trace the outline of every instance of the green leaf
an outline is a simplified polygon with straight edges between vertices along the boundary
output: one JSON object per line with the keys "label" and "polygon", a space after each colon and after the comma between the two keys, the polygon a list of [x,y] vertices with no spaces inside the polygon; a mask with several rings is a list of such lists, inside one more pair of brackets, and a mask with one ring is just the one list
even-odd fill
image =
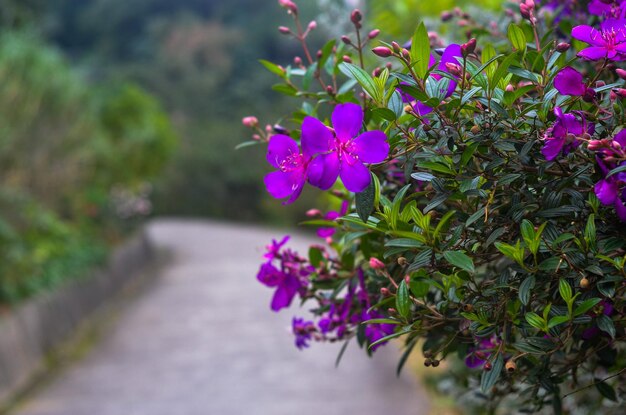
{"label": "green leaf", "polygon": [[445,251],[443,255],[446,260],[451,264],[466,271],[470,273],[475,273],[475,269],[474,264],[472,259],[464,253],[460,251]]}
{"label": "green leaf", "polygon": [[426,296],[428,293],[430,288],[430,284],[424,280],[418,279],[413,281],[409,284],[410,291],[415,297],[420,298]]}
{"label": "green leaf", "polygon": [[613,338],[615,338],[616,332],[616,330],[613,322],[610,317],[609,317],[605,315],[600,315],[602,316],[598,317],[597,322],[598,328],[608,334]]}
{"label": "green leaf", "polygon": [[544,330],[545,326],[545,322],[544,319],[537,314],[533,312],[528,312],[525,316],[526,321],[533,327],[534,327],[540,330]]}
{"label": "green leaf", "polygon": [[518,26],[512,23],[508,26],[508,38],[515,49],[524,52],[526,51],[526,38],[524,33],[522,29]]}
{"label": "green leaf", "polygon": [[572,290],[570,285],[565,279],[561,279],[559,282],[559,292],[561,296],[562,299],[567,303],[571,302],[572,296]]}
{"label": "green leaf", "polygon": [[396,307],[401,316],[405,318],[409,316],[410,312],[410,308],[411,302],[408,288],[405,281],[403,279],[398,288],[396,299]]}
{"label": "green leaf", "polygon": [[360,324],[388,324],[399,325],[403,323],[401,321],[385,318],[379,318],[377,319],[372,319],[364,321]]}
{"label": "green leaf", "polygon": [[602,396],[612,401],[617,401],[617,396],[615,391],[613,387],[607,383],[603,381],[604,382],[599,382],[595,384],[596,388]]}
{"label": "green leaf", "polygon": [[548,328],[551,328],[563,323],[569,321],[569,317],[567,316],[555,316],[551,318],[548,323]]}
{"label": "green leaf", "polygon": [[314,267],[318,267],[323,261],[324,257],[321,250],[319,248],[315,247],[311,247],[309,250],[309,258],[310,264],[314,266]]}
{"label": "green leaf", "polygon": [[339,65],[339,69],[345,74],[358,82],[366,93],[375,101],[378,103],[382,102],[383,93],[379,91],[377,86],[370,74],[365,71],[359,67],[349,63],[344,62]]}
{"label": "green leaf", "polygon": [[524,305],[528,305],[530,299],[531,291],[534,286],[536,281],[534,276],[531,275],[524,279],[525,280],[521,283],[518,295],[520,300]]}
{"label": "green leaf", "polygon": [[515,61],[517,57],[517,53],[514,53],[507,56],[500,64],[494,73],[490,83],[490,87],[493,91],[498,84],[501,79],[508,73],[508,69],[511,64]]}
{"label": "green leaf", "polygon": [[262,59],[258,61],[268,70],[272,73],[273,73],[281,77],[281,78],[285,78],[286,76],[285,70],[273,63]]}
{"label": "green leaf", "polygon": [[577,316],[585,313],[599,303],[602,300],[599,298],[592,298],[584,301],[580,304],[578,305],[574,311],[574,316]]}
{"label": "green leaf", "polygon": [[606,178],[608,178],[618,173],[626,171],[626,165],[623,165],[611,170],[606,176]]}
{"label": "green leaf", "polygon": [[371,350],[371,348],[379,344],[386,342],[391,339],[399,337],[406,334],[410,333],[411,329],[404,329],[402,330],[397,332],[390,335],[384,337],[370,344],[368,348]]}
{"label": "green leaf", "polygon": [[584,237],[587,244],[590,249],[595,250],[596,242],[596,236],[595,215],[591,213],[588,218],[587,223],[585,228]]}
{"label": "green leaf", "polygon": [[355,195],[356,211],[359,217],[363,222],[367,222],[368,219],[375,209],[375,205],[376,189],[375,180],[372,179],[367,188],[360,192]]}
{"label": "green leaf", "polygon": [[483,393],[488,393],[498,380],[501,374],[504,364],[504,360],[502,354],[498,354],[493,361],[492,365],[492,369],[489,371],[484,371],[481,380],[481,389]]}
{"label": "green leaf", "polygon": [[410,54],[412,66],[414,65],[416,75],[422,79],[425,78],[429,68],[430,54],[430,42],[427,30],[423,22],[422,21],[413,34]]}

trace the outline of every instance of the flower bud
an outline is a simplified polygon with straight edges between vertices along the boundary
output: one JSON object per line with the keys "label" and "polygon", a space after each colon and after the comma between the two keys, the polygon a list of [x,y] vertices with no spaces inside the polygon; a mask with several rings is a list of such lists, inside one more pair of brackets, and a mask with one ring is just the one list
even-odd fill
{"label": "flower bud", "polygon": [[373,39],[377,37],[380,33],[380,30],[378,29],[373,29],[368,33],[368,37],[369,39]]}
{"label": "flower bud", "polygon": [[385,269],[385,264],[377,258],[373,257],[372,256],[369,260],[369,264],[372,269],[382,270]]}
{"label": "flower bud", "polygon": [[483,369],[485,371],[491,371],[492,369],[492,364],[489,362],[488,362],[484,364]]}
{"label": "flower bud", "polygon": [[391,45],[393,49],[394,52],[399,54],[400,52],[401,54],[401,47],[396,41],[392,41]]}
{"label": "flower bud", "polygon": [[507,371],[507,372],[511,373],[513,372],[517,369],[517,365],[516,364],[513,360],[510,360],[506,362],[505,367]]}
{"label": "flower bud", "polygon": [[326,92],[330,95],[334,95],[335,93],[334,88],[330,85],[329,84],[326,88]]}
{"label": "flower bud", "polygon": [[408,263],[407,259],[404,257],[398,257],[397,261],[398,265],[402,266],[406,266]]}
{"label": "flower bud", "polygon": [[288,12],[292,13],[297,16],[298,10],[298,9],[296,5],[293,1],[289,0],[278,0],[279,5],[284,8],[288,10]]}
{"label": "flower bud", "polygon": [[474,52],[476,48],[477,42],[476,38],[472,38],[467,42],[465,44],[461,45],[461,52],[463,57],[465,58]]}
{"label": "flower bud", "polygon": [[594,90],[591,88],[587,88],[584,93],[583,96],[583,100],[586,102],[593,102],[595,98],[596,94]]}
{"label": "flower bud", "polygon": [[361,28],[361,23],[360,23],[362,19],[362,15],[359,9],[354,9],[351,13],[350,18],[351,22],[355,25],[356,28]]}
{"label": "flower bud", "polygon": [[457,64],[450,62],[446,62],[445,65],[447,71],[452,75],[457,76],[461,76],[462,68]]}
{"label": "flower bud", "polygon": [[247,116],[242,119],[242,124],[247,127],[249,128],[253,128],[257,126],[258,126],[258,119],[254,116]]}
{"label": "flower bud", "polygon": [[352,43],[349,37],[345,35],[343,35],[341,36],[341,40],[344,44],[348,45],[352,45]]}
{"label": "flower bud", "polygon": [[402,52],[401,50],[402,55],[406,61],[410,61],[410,53],[408,49],[404,48],[403,47]]}
{"label": "flower bud", "polygon": [[479,134],[481,130],[479,126],[477,125],[475,125],[471,127],[470,132],[473,134]]}
{"label": "flower bud", "polygon": [[322,212],[318,209],[309,209],[305,213],[307,217],[315,217],[322,216]]}
{"label": "flower bud", "polygon": [[384,287],[383,286],[380,290],[381,295],[384,297],[389,297],[391,294],[388,288]]}
{"label": "flower bud", "polygon": [[425,359],[424,364],[425,367],[429,367],[433,364],[432,363],[431,359],[427,359],[429,358]]}
{"label": "flower bud", "polygon": [[261,141],[261,136],[258,134],[253,134],[252,136],[252,140],[257,141]]}
{"label": "flower bud", "polygon": [[438,367],[440,363],[440,361],[436,359],[434,359],[431,361],[432,367]]}
{"label": "flower bud", "polygon": [[622,79],[626,80],[626,70],[620,69],[622,68],[617,68],[615,71],[618,76]]}
{"label": "flower bud", "polygon": [[275,124],[272,128],[275,133],[280,134],[289,135],[289,131],[285,128],[278,124]]}
{"label": "flower bud", "polygon": [[308,30],[311,31],[316,29],[317,28],[317,24],[315,20],[312,20],[314,21],[309,22],[308,26]]}
{"label": "flower bud", "polygon": [[625,98],[626,96],[626,89],[622,88],[616,88],[612,91],[620,98]]}
{"label": "flower bud", "polygon": [[571,46],[569,43],[565,42],[561,42],[557,44],[556,49],[558,52],[562,53],[568,51]]}
{"label": "flower bud", "polygon": [[342,58],[343,62],[350,63],[352,63],[352,59],[347,55],[344,55]]}
{"label": "flower bud", "polygon": [[295,56],[297,57],[294,57],[294,65],[298,66],[299,68],[302,64],[302,60],[299,56]]}
{"label": "flower bud", "polygon": [[283,26],[279,26],[278,29],[279,32],[284,35],[288,35],[291,34],[291,30],[287,27]]}
{"label": "flower bud", "polygon": [[524,19],[530,19],[531,15],[531,13],[530,9],[525,3],[521,3],[519,7],[520,7],[520,11],[521,15]]}
{"label": "flower bud", "polygon": [[453,14],[449,11],[443,11],[440,16],[441,20],[444,22],[446,22],[452,19],[453,18]]}
{"label": "flower bud", "polygon": [[467,303],[463,305],[463,311],[466,312],[472,312],[474,310],[474,306],[471,304]]}
{"label": "flower bud", "polygon": [[372,77],[376,78],[380,76],[382,72],[382,70],[379,66],[372,71]]}
{"label": "flower bud", "polygon": [[406,275],[404,278],[405,285],[406,283],[407,285],[410,284],[411,280],[410,275]]}
{"label": "flower bud", "polygon": [[383,46],[379,46],[372,49],[372,52],[376,55],[380,57],[386,58],[391,56],[394,53],[387,47]]}

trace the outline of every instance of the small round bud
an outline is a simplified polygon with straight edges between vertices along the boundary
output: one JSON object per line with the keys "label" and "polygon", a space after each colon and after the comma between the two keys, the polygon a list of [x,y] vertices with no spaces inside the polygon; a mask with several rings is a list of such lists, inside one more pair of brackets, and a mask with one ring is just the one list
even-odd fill
{"label": "small round bud", "polygon": [[431,350],[424,350],[423,353],[424,357],[426,358],[430,358],[434,355],[433,354]]}
{"label": "small round bud", "polygon": [[288,27],[284,26],[279,26],[278,29],[279,32],[284,35],[287,35],[291,34],[291,30]]}
{"label": "small round bud", "polygon": [[504,89],[508,92],[513,92],[514,90],[514,86],[511,84],[507,84],[506,88]]}
{"label": "small round bud", "polygon": [[402,55],[405,60],[410,61],[410,53],[408,49],[404,48],[401,51]]}
{"label": "small round bud", "polygon": [[622,88],[617,88],[613,89],[613,91],[616,95],[617,97],[621,98],[625,98],[626,96],[626,89]]}
{"label": "small round bud", "polygon": [[590,284],[590,280],[585,277],[583,277],[580,281],[580,283],[579,284],[582,289],[586,289],[589,288]]}
{"label": "small round bud", "polygon": [[406,266],[408,263],[407,259],[404,257],[398,257],[397,261],[398,265],[402,266]]}
{"label": "small round bud", "polygon": [[406,275],[404,278],[405,285],[406,283],[407,285],[410,284],[411,280],[410,275]]}
{"label": "small round bud", "polygon": [[295,56],[297,57],[294,57],[294,65],[298,66],[298,67],[302,65],[303,61],[302,60],[299,56]]}
{"label": "small round bud", "polygon": [[468,312],[472,312],[474,309],[473,305],[468,303],[463,305],[463,311]]}
{"label": "small round bud", "polygon": [[462,68],[457,64],[450,62],[446,62],[445,65],[447,71],[452,75],[457,76],[461,76]]}
{"label": "small round bud", "polygon": [[462,56],[466,58],[468,56],[474,52],[476,48],[477,42],[476,38],[472,38],[467,42],[465,44],[461,45],[461,50]]}
{"label": "small round bud", "polygon": [[351,22],[355,25],[356,28],[361,28],[361,23],[360,23],[362,19],[362,15],[359,9],[354,9],[351,13],[350,18]]}
{"label": "small round bud", "polygon": [[440,361],[436,359],[433,359],[431,363],[432,365],[432,367],[438,367],[440,363]]}
{"label": "small round bud", "polygon": [[488,362],[484,364],[483,369],[485,371],[491,371],[492,369],[492,364],[489,362]]}
{"label": "small round bud", "polygon": [[309,22],[308,26],[308,30],[311,31],[316,29],[317,28],[317,24],[315,20],[312,20],[314,21]]}
{"label": "small round bud", "polygon": [[317,217],[322,216],[322,212],[318,209],[309,209],[305,213],[307,217]]}
{"label": "small round bud", "polygon": [[513,360],[510,360],[506,362],[505,367],[507,371],[507,372],[511,373],[513,372],[517,369],[517,365],[516,364]]}
{"label": "small round bud", "polygon": [[430,367],[432,365],[432,361],[429,359],[425,359],[424,364],[425,367]]}
{"label": "small round bud", "polygon": [[341,38],[340,38],[343,43],[347,45],[352,45],[352,41],[351,40],[348,36],[344,35],[342,35]]}
{"label": "small round bud", "polygon": [[392,41],[391,45],[393,49],[394,52],[399,54],[400,53],[402,48],[401,47],[396,41]]}
{"label": "small round bud", "polygon": [[391,293],[388,288],[384,287],[383,286],[380,290],[381,295],[384,297],[388,297],[392,294]]}
{"label": "small round bud", "polygon": [[587,88],[584,93],[583,96],[583,100],[590,103],[594,101],[595,100],[596,92],[591,88]]}
{"label": "small round bud", "polygon": [[443,11],[440,16],[441,20],[444,22],[446,22],[452,19],[453,18],[453,14],[449,11]]}
{"label": "small round bud", "polygon": [[333,88],[331,85],[328,85],[326,88],[326,92],[330,95],[334,95],[335,93],[335,92]]}
{"label": "small round bud", "polygon": [[475,125],[471,127],[470,132],[473,134],[479,134],[481,130],[481,128],[477,125]]}
{"label": "small round bud", "polygon": [[622,79],[626,80],[626,70],[620,69],[622,68],[619,68],[615,69],[616,74]]}
{"label": "small round bud", "polygon": [[289,0],[278,0],[279,5],[284,8],[285,8],[289,11],[287,12],[293,13],[295,16],[298,12],[298,9],[296,5],[293,1]]}
{"label": "small round bud", "polygon": [[345,62],[347,63],[351,63],[353,62],[349,55],[343,55],[342,59],[344,63]]}

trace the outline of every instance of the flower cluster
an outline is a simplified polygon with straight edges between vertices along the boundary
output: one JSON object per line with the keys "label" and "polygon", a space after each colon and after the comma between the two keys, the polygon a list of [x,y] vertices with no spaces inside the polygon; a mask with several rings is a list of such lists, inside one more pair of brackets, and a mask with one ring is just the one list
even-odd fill
{"label": "flower cluster", "polygon": [[[274,311],[289,307],[297,295],[312,317],[294,318],[292,328],[298,349],[317,341],[355,341],[369,353],[394,338],[404,341],[405,357],[421,348],[425,366],[436,366],[445,359],[455,366],[455,381],[464,400],[472,388],[494,414],[499,404],[537,413],[548,405],[558,410],[598,411],[619,398],[619,381],[626,380],[626,90],[626,3],[619,0],[564,1],[508,0],[502,17],[474,16],[459,9],[442,14],[442,26],[454,21],[462,28],[457,42],[449,42],[422,23],[402,39],[383,41],[385,30],[362,32],[368,21],[358,9],[348,16],[355,32],[330,41],[320,50],[311,54],[306,36],[317,24],[302,25],[295,2],[280,1],[294,21],[294,28],[281,27],[280,32],[301,44],[305,58],[294,58],[295,68],[263,63],[285,83],[278,90],[306,101],[292,113],[293,129],[275,125],[262,130],[256,117],[244,117],[243,124],[254,130],[254,143],[267,143],[267,160],[275,170],[264,177],[267,190],[275,198],[294,201],[307,183],[325,192],[331,209],[310,208],[307,222],[320,238],[305,258],[284,247],[286,239],[271,244],[257,279],[276,290],[270,306]],[[597,392],[605,399],[589,398]]]}

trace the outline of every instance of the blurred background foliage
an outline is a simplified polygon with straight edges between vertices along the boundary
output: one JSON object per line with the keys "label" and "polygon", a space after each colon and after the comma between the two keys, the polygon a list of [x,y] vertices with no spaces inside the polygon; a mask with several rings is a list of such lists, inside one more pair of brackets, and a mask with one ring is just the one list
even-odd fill
{"label": "blurred background foliage", "polygon": [[[279,203],[266,195],[261,179],[268,170],[260,147],[233,148],[251,135],[240,123],[242,116],[254,114],[265,124],[278,120],[288,128],[292,101],[270,90],[275,76],[262,69],[257,60],[263,58],[286,66],[300,51],[295,41],[277,33],[276,26],[291,24],[290,19],[274,0],[1,0],[0,13],[0,304],[10,304],[76,275],[106,258],[107,248],[147,214],[188,215],[289,224],[303,218],[299,215],[315,202],[315,192],[303,196],[293,207],[277,209]],[[428,14],[437,16],[442,10],[471,2],[403,0],[321,0],[297,2],[305,21],[315,19],[321,24],[311,40],[314,51],[329,34],[337,37],[349,30],[348,15],[354,6],[364,9],[371,25],[387,31],[385,39],[408,37],[415,24]],[[499,0],[471,1],[472,5],[499,5]]]}

